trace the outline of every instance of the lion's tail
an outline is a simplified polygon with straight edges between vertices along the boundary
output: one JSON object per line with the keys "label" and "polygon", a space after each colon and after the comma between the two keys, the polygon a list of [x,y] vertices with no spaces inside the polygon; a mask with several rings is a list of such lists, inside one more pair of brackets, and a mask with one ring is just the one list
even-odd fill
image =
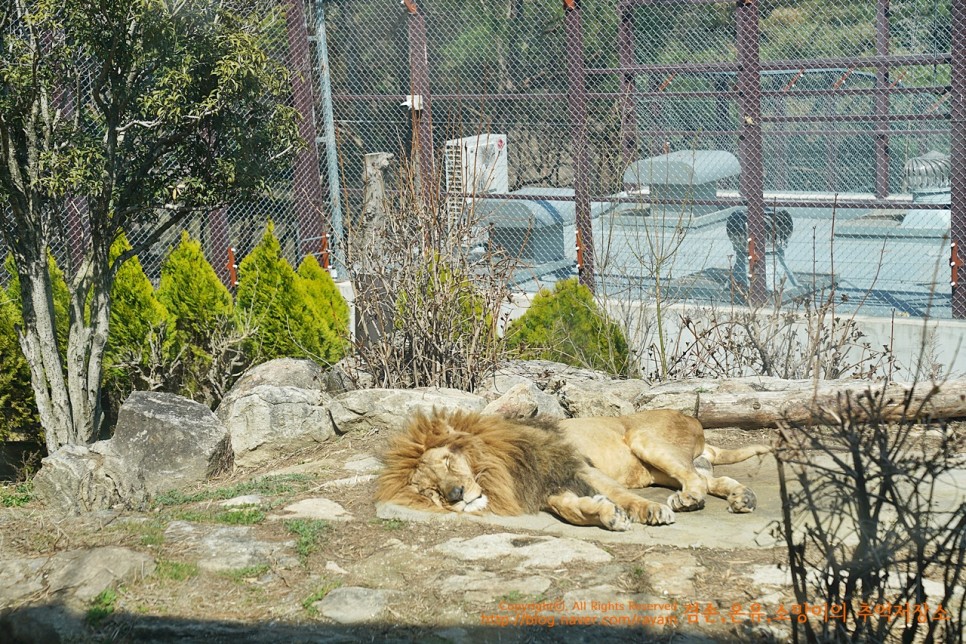
{"label": "lion's tail", "polygon": [[711,445],[706,445],[702,455],[706,458],[714,465],[727,465],[741,462],[756,456],[767,454],[772,452],[772,447],[761,444],[755,444],[736,449],[728,449],[715,447]]}

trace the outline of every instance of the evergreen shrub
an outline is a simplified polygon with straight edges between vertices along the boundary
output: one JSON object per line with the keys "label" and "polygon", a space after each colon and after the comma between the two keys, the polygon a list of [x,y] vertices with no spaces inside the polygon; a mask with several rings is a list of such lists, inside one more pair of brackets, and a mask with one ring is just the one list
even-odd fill
{"label": "evergreen shrub", "polygon": [[237,315],[253,332],[246,349],[254,363],[281,357],[304,357],[325,363],[337,362],[346,352],[348,333],[348,307],[331,278],[318,264],[314,257],[307,256],[297,273],[282,255],[279,242],[274,233],[274,225],[270,221],[260,242],[241,262],[236,297]]}
{"label": "evergreen shrub", "polygon": [[523,358],[551,360],[579,367],[587,367],[629,377],[632,371],[627,339],[621,328],[598,307],[590,290],[573,278],[558,282],[552,292],[543,288],[534,298],[527,312],[508,326],[506,336],[507,346]]}
{"label": "evergreen shrub", "polygon": [[[111,292],[111,305],[108,338],[104,358],[103,390],[106,397],[105,409],[109,424],[123,400],[135,389],[147,388],[144,377],[156,366],[156,361],[164,349],[161,345],[164,337],[164,329],[169,317],[166,308],[158,301],[152,284],[145,273],[138,258],[134,256],[125,261],[118,270]],[[120,235],[111,247],[112,260],[132,248],[125,235]]]}
{"label": "evergreen shrub", "polygon": [[179,243],[165,258],[161,266],[161,275],[156,298],[166,308],[169,318],[168,345],[165,354],[172,370],[165,388],[190,398],[212,405],[219,402],[223,387],[229,385],[237,374],[221,373],[227,369],[241,369],[247,361],[236,354],[241,350],[235,341],[236,332],[232,297],[204,255],[200,241],[192,239],[187,232],[183,232]]}
{"label": "evergreen shrub", "polygon": [[313,255],[308,255],[302,260],[297,273],[297,284],[303,304],[302,345],[310,357],[322,363],[333,364],[343,358],[348,348],[349,328],[349,308],[328,272],[321,267]]}

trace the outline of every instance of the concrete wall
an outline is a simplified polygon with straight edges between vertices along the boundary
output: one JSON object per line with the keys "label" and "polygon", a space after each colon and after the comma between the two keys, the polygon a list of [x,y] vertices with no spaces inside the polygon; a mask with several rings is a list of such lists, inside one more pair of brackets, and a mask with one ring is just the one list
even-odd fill
{"label": "concrete wall", "polygon": [[[836,323],[829,312],[821,325],[813,322],[810,329],[845,329],[850,320],[863,337],[848,339],[844,361],[861,365],[856,371],[864,371],[877,362],[879,366],[874,376],[881,377],[887,374],[900,383],[945,376],[960,377],[966,375],[966,321],[952,320],[927,320],[904,317],[887,318],[839,314]],[[656,367],[646,349],[657,344],[657,313],[654,304],[609,298],[605,303],[611,316],[629,330],[629,344],[638,354],[643,373],[653,372]],[[675,303],[663,308],[663,329],[667,351],[671,355],[694,339],[681,324],[682,316],[705,323],[714,314],[719,321],[731,315],[751,314],[752,310],[742,307],[712,307],[705,305]],[[521,316],[529,306],[532,294],[515,294],[512,304],[505,307],[512,320]],[[883,358],[873,360],[861,345],[866,342],[874,353],[890,353],[898,369],[890,369]],[[794,326],[802,342],[808,342],[809,325],[801,321]],[[767,318],[766,310],[753,313]]]}

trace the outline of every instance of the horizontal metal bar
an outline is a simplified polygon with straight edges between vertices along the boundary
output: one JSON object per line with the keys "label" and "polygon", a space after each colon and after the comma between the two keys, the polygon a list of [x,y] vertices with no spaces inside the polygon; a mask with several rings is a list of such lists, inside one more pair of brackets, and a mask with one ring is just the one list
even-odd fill
{"label": "horizontal metal bar", "polygon": [[882,94],[889,95],[903,95],[932,94],[938,96],[946,95],[952,89],[948,86],[900,87],[885,86],[887,87],[878,87],[827,89],[802,89],[780,90],[762,90],[762,96],[786,97],[793,98],[804,96],[847,96],[878,95]]}
{"label": "horizontal metal bar", "polygon": [[[943,210],[951,208],[948,204],[939,204],[871,198],[867,199],[789,199],[771,198],[765,195],[765,203],[767,207],[795,208],[857,208],[899,210],[912,207],[925,210]],[[646,195],[634,196],[592,195],[589,201],[604,203],[624,203],[648,205],[703,205],[733,207],[746,205],[746,201],[739,197],[720,197],[712,199],[653,199]],[[494,194],[478,195],[442,191],[438,194],[442,197],[458,197],[482,200],[529,200],[555,202],[573,202],[575,197],[552,194]],[[363,193],[363,188],[346,188],[346,192]],[[387,194],[399,195],[399,191],[387,189]]]}
{"label": "horizontal metal bar", "polygon": [[[791,90],[762,90],[762,96],[795,98],[805,96],[826,96],[877,95],[881,94],[898,95],[932,94],[938,96],[946,95],[950,90],[950,86],[929,86],[925,87],[876,87],[858,88]],[[660,92],[655,91],[611,92],[587,92],[586,97],[597,99],[616,99],[628,97],[661,97],[669,99],[713,98],[718,99],[736,99],[739,93],[734,90],[715,91],[706,90],[702,91]],[[433,100],[472,101],[490,100],[513,101],[544,100],[562,100],[567,98],[567,93],[481,93],[433,94]],[[383,101],[401,103],[408,97],[403,95],[387,94],[334,94],[332,99],[340,101]]]}
{"label": "horizontal metal bar", "polygon": [[[763,132],[769,136],[774,135],[824,136],[831,135],[872,135],[877,134],[900,135],[938,135],[949,134],[949,129],[891,129],[872,128],[859,130],[842,129],[832,130],[767,130]],[[641,135],[646,136],[682,136],[705,135],[720,135],[724,136],[741,134],[740,130],[692,130],[688,129],[670,130],[658,130],[648,129]],[[872,118],[868,120],[876,120]]]}
{"label": "horizontal metal bar", "polygon": [[950,114],[932,113],[934,114],[900,114],[878,115],[847,115],[843,114],[823,115],[798,115],[794,116],[780,115],[762,116],[761,121],[765,123],[796,123],[819,122],[853,122],[880,121],[884,120],[893,122],[908,121],[950,120]]}
{"label": "horizontal metal bar", "polygon": [[[853,69],[869,67],[950,64],[951,54],[941,54],[920,54],[853,57],[837,57],[817,59],[796,59],[769,61],[761,61],[760,66],[763,71],[780,71],[797,72],[801,70],[812,70],[843,67],[847,69]],[[742,66],[737,62],[717,62],[711,63],[641,64],[609,68],[588,68],[585,73],[596,75],[659,72],[737,72]]]}
{"label": "horizontal metal bar", "polygon": [[618,10],[622,10],[642,6],[667,6],[672,7],[684,4],[697,5],[726,4],[733,4],[733,0],[619,0],[618,5]]}

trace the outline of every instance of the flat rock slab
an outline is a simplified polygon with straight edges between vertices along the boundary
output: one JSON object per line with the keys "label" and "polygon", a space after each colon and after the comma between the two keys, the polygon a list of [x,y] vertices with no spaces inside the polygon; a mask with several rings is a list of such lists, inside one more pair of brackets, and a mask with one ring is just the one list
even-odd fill
{"label": "flat rock slab", "polygon": [[281,514],[271,515],[269,519],[278,520],[305,519],[331,521],[347,521],[353,518],[342,506],[335,502],[321,497],[305,499],[284,507]]}
{"label": "flat rock slab", "polygon": [[369,473],[378,472],[382,467],[382,463],[378,458],[371,456],[365,456],[348,461],[342,467],[347,470],[362,473]]}
{"label": "flat rock slab", "polygon": [[489,603],[493,602],[499,598],[514,593],[523,596],[536,596],[541,594],[549,588],[552,583],[550,579],[536,575],[516,578],[504,578],[491,571],[474,570],[461,574],[453,575],[442,580],[439,589],[442,594],[455,594],[462,593],[464,601],[468,602]]}
{"label": "flat rock slab", "polygon": [[[688,513],[682,512],[676,513],[676,524],[661,526],[647,526],[637,523],[627,532],[614,532],[592,527],[570,525],[547,513],[509,517],[488,514],[470,515],[447,512],[440,513],[420,511],[392,504],[377,504],[376,511],[378,517],[384,519],[397,519],[430,523],[439,522],[466,521],[501,527],[507,530],[523,530],[576,539],[590,539],[597,542],[671,546],[679,548],[696,547],[730,550],[738,548],[769,548],[782,545],[770,533],[773,523],[781,520],[781,506],[775,461],[770,455],[738,464],[716,467],[715,475],[731,477],[752,488],[758,496],[758,507],[755,512],[747,514],[731,514],[725,500],[709,497],[703,510]],[[665,504],[671,491],[661,488],[649,488],[636,492],[642,497]]]}
{"label": "flat rock slab", "polygon": [[682,599],[694,598],[696,593],[693,581],[698,571],[701,567],[693,555],[689,551],[678,550],[671,552],[652,552],[641,560],[641,566],[646,573],[651,586],[663,596]]}
{"label": "flat rock slab", "polygon": [[508,533],[481,535],[470,539],[455,538],[436,546],[434,550],[451,557],[464,561],[472,561],[513,558],[520,559],[519,568],[523,569],[533,567],[554,567],[573,562],[602,563],[610,561],[613,556],[594,545],[584,541],[546,536],[536,536]]}
{"label": "flat rock slab", "polygon": [[0,567],[0,608],[5,608],[33,598],[41,598],[76,608],[86,608],[93,599],[106,589],[113,588],[122,583],[132,583],[154,572],[155,562],[152,557],[123,547],[111,546],[62,552],[49,557],[26,558],[5,560]]}
{"label": "flat rock slab", "polygon": [[321,487],[327,489],[352,487],[374,480],[379,476],[376,474],[361,474],[353,476],[329,481],[322,484]]}
{"label": "flat rock slab", "polygon": [[187,551],[195,555],[200,568],[211,571],[230,571],[256,566],[278,564],[285,566],[298,566],[298,559],[290,554],[295,542],[267,542],[256,539],[254,531],[250,526],[233,526],[219,527],[198,525],[183,521],[173,521],[164,532],[167,541],[183,545]]}
{"label": "flat rock slab", "polygon": [[349,586],[337,588],[328,593],[325,598],[313,604],[320,614],[327,618],[343,624],[358,624],[377,620],[383,617],[387,610],[390,598],[396,593],[390,591]]}

